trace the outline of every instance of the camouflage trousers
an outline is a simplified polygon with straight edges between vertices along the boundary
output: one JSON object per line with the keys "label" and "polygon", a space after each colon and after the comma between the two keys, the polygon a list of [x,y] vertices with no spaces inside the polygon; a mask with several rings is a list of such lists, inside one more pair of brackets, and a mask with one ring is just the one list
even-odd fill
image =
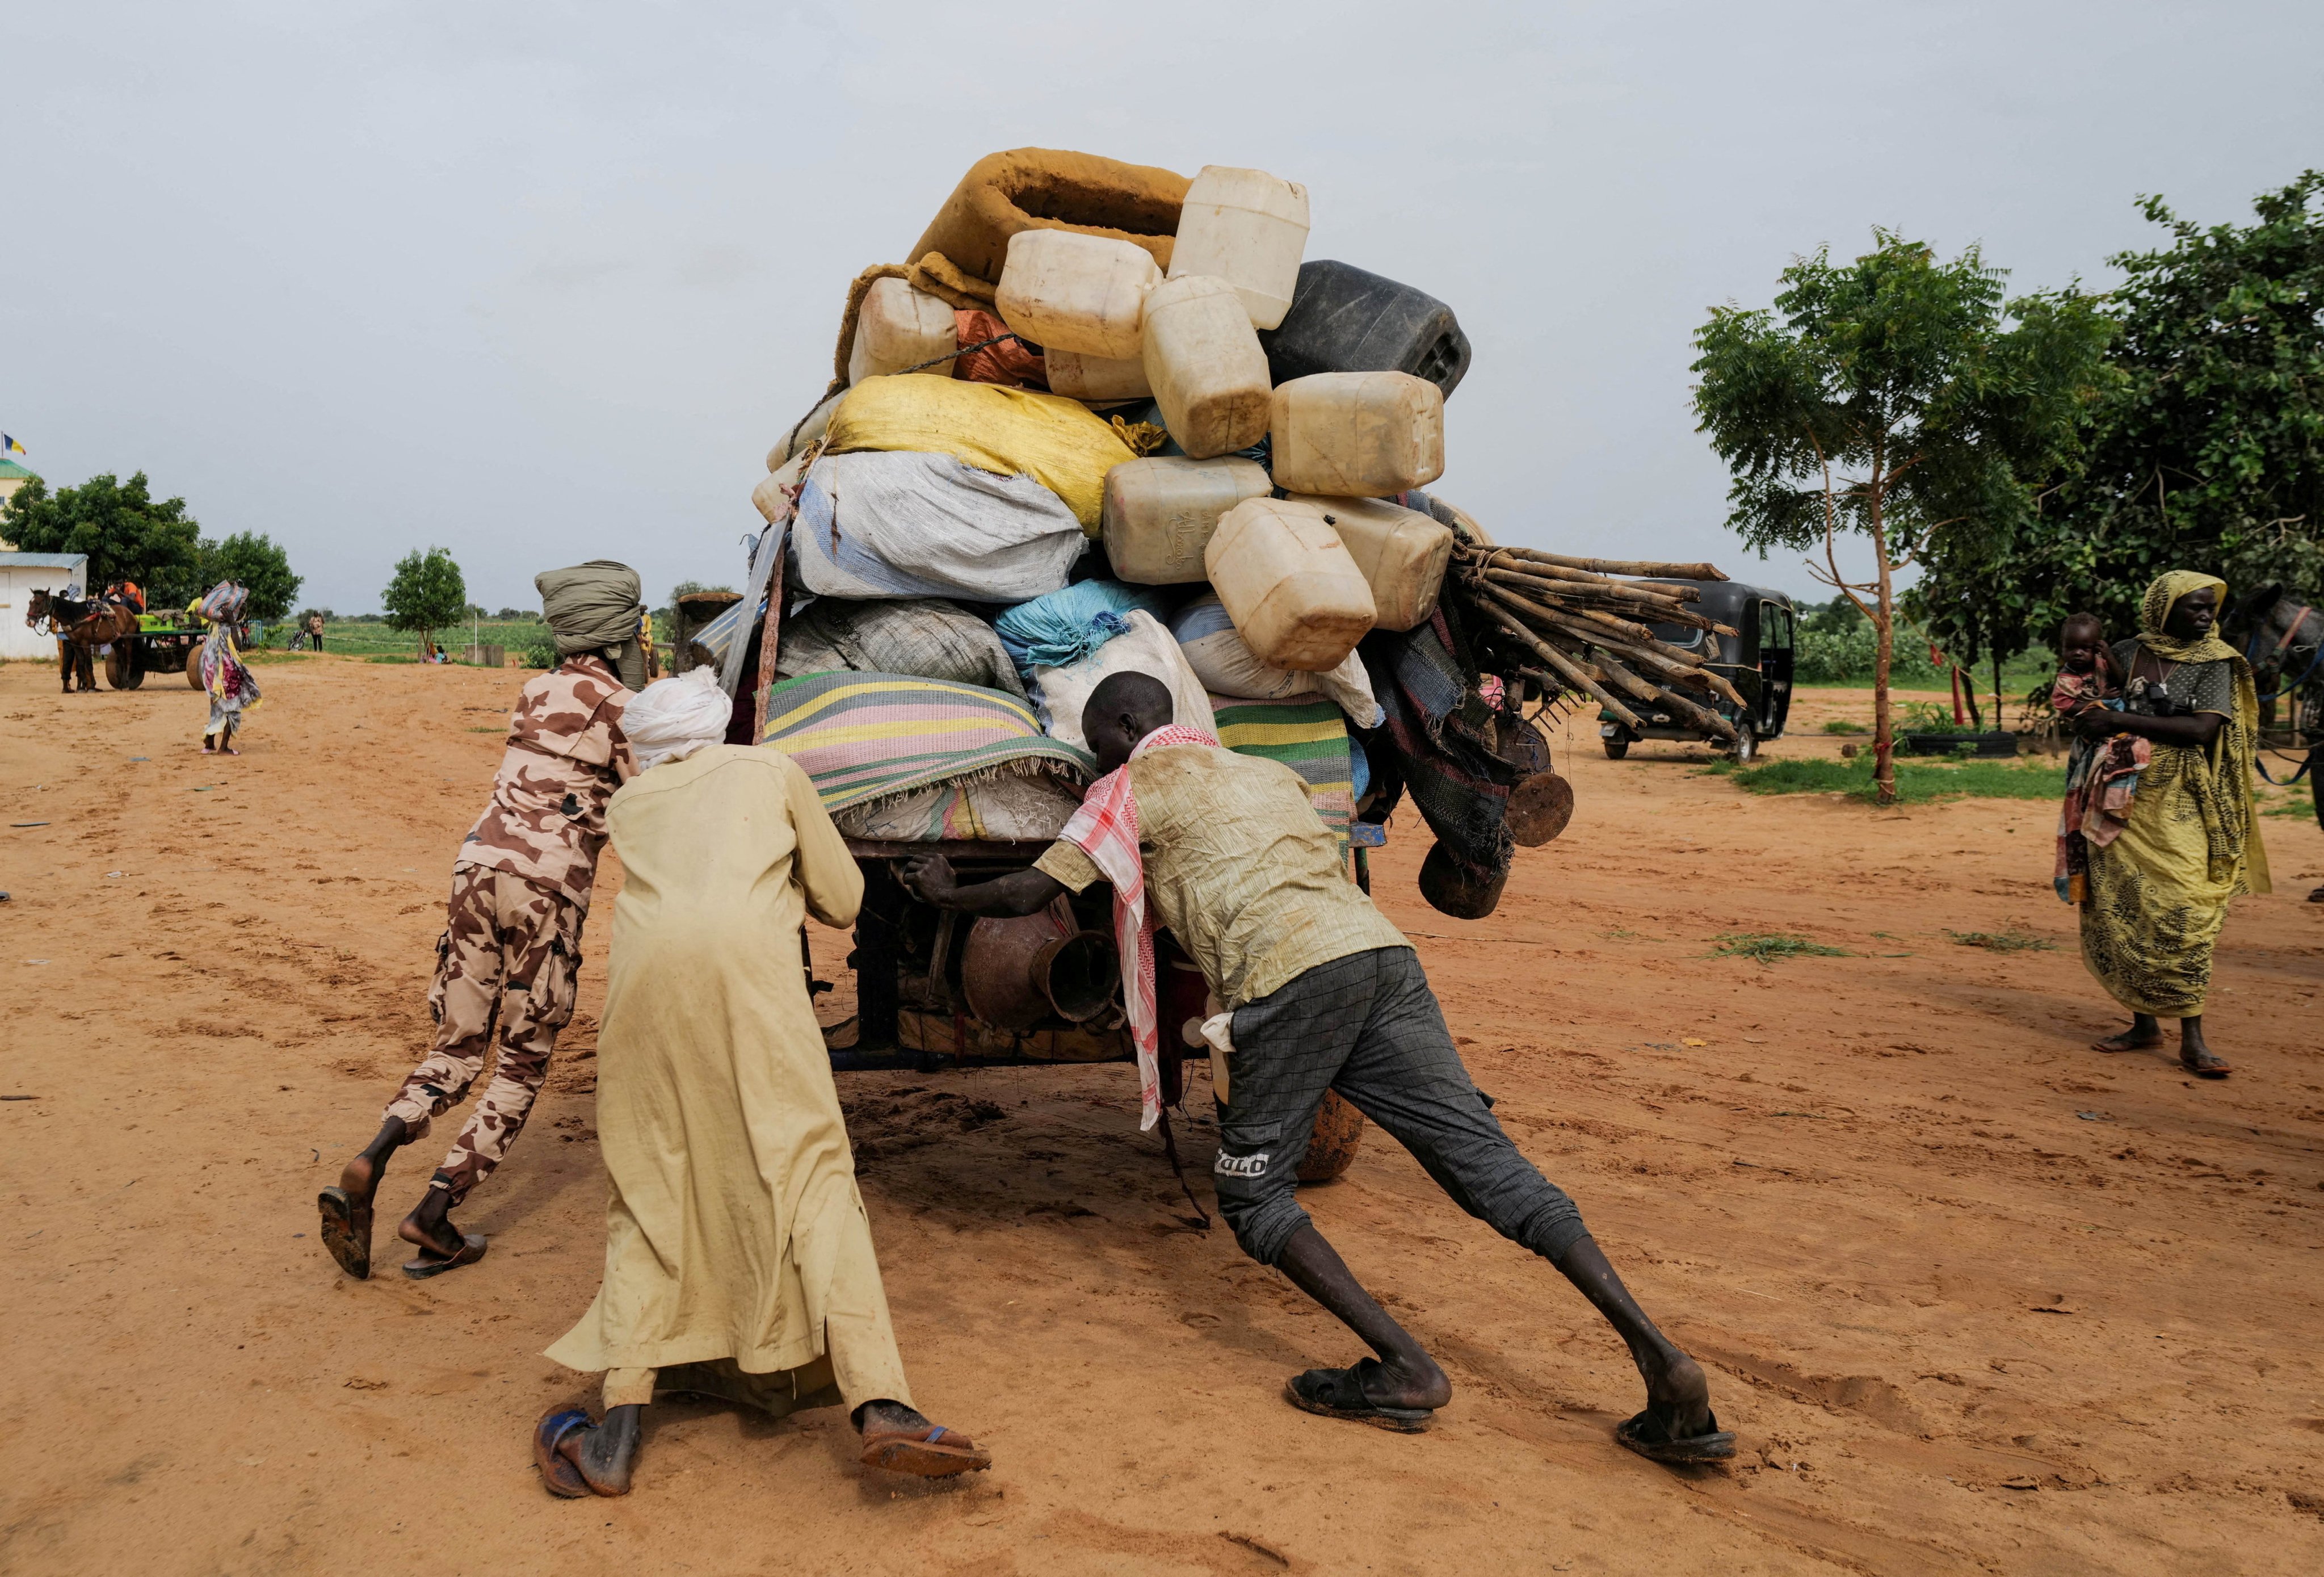
{"label": "camouflage trousers", "polygon": [[546,1077],[557,1035],[575,1011],[585,909],[548,887],[506,872],[469,866],[456,871],[428,1005],[438,1028],[435,1049],[410,1074],[383,1115],[401,1118],[414,1140],[427,1136],[432,1119],[461,1101],[484,1069],[487,1047],[497,1046],[491,1080],[430,1185],[448,1191],[455,1205],[505,1157],[521,1130]]}

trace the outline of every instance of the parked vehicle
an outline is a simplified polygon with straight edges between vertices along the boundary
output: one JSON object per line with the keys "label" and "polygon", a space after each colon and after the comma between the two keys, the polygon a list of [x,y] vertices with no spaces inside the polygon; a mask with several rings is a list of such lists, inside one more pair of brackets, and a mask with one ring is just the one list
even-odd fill
{"label": "parked vehicle", "polygon": [[[1738,632],[1735,636],[1720,635],[1676,624],[1656,623],[1649,626],[1659,640],[1691,651],[1709,651],[1711,669],[1729,681],[1747,702],[1742,708],[1723,698],[1704,697],[1703,705],[1731,723],[1738,737],[1728,748],[1737,761],[1752,761],[1761,742],[1780,736],[1785,725],[1792,694],[1798,619],[1793,601],[1783,593],[1733,581],[1672,580],[1661,584],[1694,587],[1701,596],[1691,605],[1709,618]],[[1637,732],[1601,710],[1600,716],[1602,742],[1609,759],[1622,760],[1632,742],[1639,739],[1700,740],[1711,738],[1704,731],[1666,714],[1639,709],[1647,727]]]}

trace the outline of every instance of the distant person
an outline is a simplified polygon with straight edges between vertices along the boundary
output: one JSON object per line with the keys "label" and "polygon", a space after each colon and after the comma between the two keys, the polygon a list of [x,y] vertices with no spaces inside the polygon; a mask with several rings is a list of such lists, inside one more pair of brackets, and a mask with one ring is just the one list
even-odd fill
{"label": "distant person", "polygon": [[309,613],[306,622],[306,632],[310,650],[319,653],[324,650],[325,622],[322,614],[318,612]]}
{"label": "distant person", "polygon": [[563,660],[521,687],[489,803],[460,846],[429,1003],[437,1028],[434,1051],[413,1070],[384,1111],[378,1133],[319,1196],[322,1243],[350,1277],[369,1277],[374,1196],[390,1155],[427,1134],[434,1118],[462,1101],[483,1071],[487,1047],[497,1047],[492,1079],[418,1205],[401,1223],[399,1236],[420,1250],[402,1268],[413,1279],[430,1277],[482,1258],[487,1240],[461,1232],[448,1214],[509,1153],[545,1080],[558,1032],[575,1011],[582,932],[605,829],[605,805],[636,770],[621,720],[632,694],[613,670],[611,651],[633,626],[640,584],[636,572],[616,566],[592,566],[536,576]]}
{"label": "distant person", "polygon": [[1206,733],[1174,724],[1171,691],[1152,676],[1120,672],[1100,682],[1084,708],[1082,726],[1103,773],[1060,837],[1029,870],[963,887],[941,855],[911,861],[904,880],[923,901],[965,913],[1025,916],[1102,881],[1113,886],[1118,938],[1145,966],[1125,982],[1149,1123],[1159,1103],[1151,1074],[1155,1029],[1150,943],[1136,940],[1142,925],[1167,927],[1231,1014],[1213,1185],[1221,1211],[1248,1256],[1281,1270],[1377,1353],[1349,1368],[1306,1370],[1286,1382],[1286,1400],[1305,1411],[1406,1433],[1425,1429],[1452,1392],[1443,1370],[1359,1283],[1294,1197],[1296,1175],[1324,1093],[1335,1090],[1405,1146],[1459,1206],[1552,1263],[1620,1334],[1646,1386],[1646,1408],[1617,1427],[1618,1443],[1659,1462],[1700,1462],[1732,1457],[1735,1437],[1718,1426],[1703,1370],[1646,1318],[1590,1235],[1574,1204],[1516,1149],[1463,1065],[1411,945],[1346,877],[1336,840],[1314,813],[1302,779],[1282,763],[1227,752]]}
{"label": "distant person", "polygon": [[[2140,773],[2151,761],[2151,741],[2131,733],[2117,732],[2099,741],[2076,735],[2069,752],[2053,873],[2053,885],[2061,900],[2079,905],[2087,894],[2088,848],[2110,843],[2125,825]],[[2103,622],[2093,613],[2076,613],[2062,622],[2059,639],[2060,669],[2052,683],[2051,699],[2053,711],[2069,728],[2084,714],[2121,710],[2124,677],[2105,641]]]}
{"label": "distant person", "polygon": [[240,754],[233,743],[244,715],[261,705],[261,691],[235,640],[235,626],[248,601],[248,590],[226,580],[191,605],[208,625],[197,669],[209,701],[209,713],[202,733],[204,753]]}
{"label": "distant person", "polygon": [[591,1307],[546,1355],[581,1372],[604,1374],[602,1423],[578,1409],[554,1408],[535,1425],[535,1461],[553,1495],[625,1494],[632,1483],[643,1412],[658,1392],[717,1397],[780,1417],[800,1408],[843,1406],[861,1434],[864,1465],[936,1478],[990,1466],[976,1442],[933,1424],[912,1406],[826,1051],[802,973],[800,939],[807,915],[835,927],[853,924],[862,895],[862,876],[803,770],[773,750],[723,744],[732,705],[710,669],[647,686],[623,715],[641,775],[613,797],[607,825],[626,878],[616,903],[596,1074],[595,1123],[609,1184],[604,1277]]}
{"label": "distant person", "polygon": [[2180,1061],[2199,1078],[2226,1078],[2231,1065],[2208,1047],[2201,1026],[2216,943],[2232,897],[2271,890],[2266,857],[2254,809],[2250,782],[2259,726],[2255,686],[2248,660],[2216,633],[2215,623],[2227,587],[2217,576],[2174,570],[2157,578],[2144,594],[2138,635],[2116,645],[2113,655],[2124,679],[2123,711],[2094,706],[2077,715],[2073,726],[2083,740],[2100,741],[2121,732],[2148,742],[2151,751],[2119,832],[2103,845],[2090,842],[2080,925],[2085,965],[2134,1018],[2130,1029],[2096,1043],[2099,1051],[2117,1053],[2162,1046],[2161,1018],[2180,1019]]}

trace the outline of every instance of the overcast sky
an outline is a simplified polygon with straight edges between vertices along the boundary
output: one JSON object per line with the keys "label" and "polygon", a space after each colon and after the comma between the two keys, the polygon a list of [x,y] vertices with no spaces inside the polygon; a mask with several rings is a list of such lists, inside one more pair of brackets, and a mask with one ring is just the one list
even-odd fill
{"label": "overcast sky", "polygon": [[0,9],[0,422],[53,485],[143,469],[216,535],[252,529],[284,543],[317,605],[374,611],[393,560],[415,545],[449,546],[482,604],[534,605],[533,571],[599,556],[638,565],[657,598],[678,578],[733,579],[765,448],[821,392],[849,278],[903,254],[967,165],[986,152],[1030,143],[1194,171],[1206,163],[1258,166],[1309,187],[1312,257],[1339,258],[1421,287],[1452,304],[1475,344],[1475,367],[1448,406],[1446,495],[1510,541],[1573,552],[1718,560],[1740,577],[1812,592],[1797,559],[1749,560],[1722,528],[1725,477],[1688,414],[1690,338],[1713,303],[1766,304],[1788,258],[1826,244],[1850,256],[1884,224],[1952,254],[1976,241],[2021,290],[2109,278],[2106,255],[2154,240],[2134,200],[2153,191],[2202,222],[2248,218],[2250,197],[2324,161],[2324,6],[2312,0],[2203,4],[1422,4],[926,5],[126,4],[17,0]]}

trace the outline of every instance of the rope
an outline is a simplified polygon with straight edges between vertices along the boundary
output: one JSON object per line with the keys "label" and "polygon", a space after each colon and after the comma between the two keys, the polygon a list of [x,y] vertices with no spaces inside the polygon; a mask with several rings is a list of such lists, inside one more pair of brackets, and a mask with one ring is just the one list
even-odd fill
{"label": "rope", "polygon": [[1195,1197],[1187,1180],[1176,1144],[1169,1119],[1168,1110],[1165,1108],[1160,1113],[1160,1128],[1166,1153],[1187,1201],[1199,1219],[1199,1230],[1207,1234],[1212,1225],[1211,1217]]}

